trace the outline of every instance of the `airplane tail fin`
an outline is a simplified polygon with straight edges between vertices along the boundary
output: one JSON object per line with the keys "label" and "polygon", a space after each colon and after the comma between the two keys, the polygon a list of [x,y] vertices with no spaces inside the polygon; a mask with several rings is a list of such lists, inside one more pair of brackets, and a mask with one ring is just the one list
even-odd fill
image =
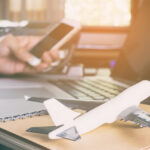
{"label": "airplane tail fin", "polygon": [[55,99],[51,99],[44,101],[44,104],[47,110],[53,121],[56,126],[58,126],[64,124],[69,121],[73,120],[76,117],[80,115],[80,113],[73,111],[61,103]]}

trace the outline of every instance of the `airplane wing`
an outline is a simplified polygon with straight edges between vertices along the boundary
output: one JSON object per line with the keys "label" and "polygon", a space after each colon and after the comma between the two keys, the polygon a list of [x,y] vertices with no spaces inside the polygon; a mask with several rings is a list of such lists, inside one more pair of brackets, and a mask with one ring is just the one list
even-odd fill
{"label": "airplane wing", "polygon": [[73,111],[61,103],[55,99],[49,99],[45,101],[44,100],[44,104],[47,110],[53,121],[56,126],[57,126],[67,123],[67,122],[72,120],[78,116],[80,115],[80,113]]}
{"label": "airplane wing", "polygon": [[133,106],[129,108],[122,112],[119,116],[120,119],[126,121],[131,121],[137,124],[139,124],[140,127],[150,127],[150,114],[146,112],[140,108],[136,106]]}
{"label": "airplane wing", "polygon": [[[100,105],[105,103],[107,101],[102,100],[104,101],[97,101],[95,100],[91,101],[87,100],[73,99],[57,99],[56,97],[57,100],[66,106],[72,109],[81,109],[87,111],[88,111]],[[39,97],[34,97],[26,96],[26,95],[24,96],[25,100],[30,101],[42,103],[46,100],[51,98]]]}

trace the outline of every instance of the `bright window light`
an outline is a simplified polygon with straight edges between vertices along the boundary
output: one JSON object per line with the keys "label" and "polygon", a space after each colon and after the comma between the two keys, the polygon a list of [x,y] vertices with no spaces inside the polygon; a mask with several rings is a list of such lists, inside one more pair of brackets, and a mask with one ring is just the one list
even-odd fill
{"label": "bright window light", "polygon": [[126,26],[130,25],[131,15],[131,0],[66,0],[65,5],[65,17],[74,19],[80,21],[83,25],[94,26]]}

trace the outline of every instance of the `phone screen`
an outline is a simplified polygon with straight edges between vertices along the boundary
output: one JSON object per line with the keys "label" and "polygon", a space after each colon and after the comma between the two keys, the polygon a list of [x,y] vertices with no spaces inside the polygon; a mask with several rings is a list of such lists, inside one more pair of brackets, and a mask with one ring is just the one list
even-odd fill
{"label": "phone screen", "polygon": [[39,58],[41,58],[41,57],[44,52],[49,50],[59,41],[73,29],[73,27],[63,23],[60,24],[52,31],[48,34],[38,43],[34,46],[30,52],[35,56]]}

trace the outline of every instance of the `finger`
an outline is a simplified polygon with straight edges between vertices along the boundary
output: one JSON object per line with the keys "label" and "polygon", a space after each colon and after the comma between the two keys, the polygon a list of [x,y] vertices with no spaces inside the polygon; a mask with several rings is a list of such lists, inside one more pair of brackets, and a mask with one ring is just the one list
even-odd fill
{"label": "finger", "polygon": [[14,68],[12,66],[12,74],[19,74],[17,73],[21,74],[19,73],[28,74],[32,74],[36,73],[36,70],[28,65],[24,63],[16,62],[15,61]]}
{"label": "finger", "polygon": [[26,65],[25,63],[15,62],[12,68],[12,74],[16,74],[20,73],[27,74],[32,74],[36,72],[34,69]]}
{"label": "finger", "polygon": [[13,35],[9,34],[9,35],[4,36],[3,40],[0,42],[5,45],[11,49],[17,51],[18,50],[20,46],[19,47],[19,42],[18,41]]}
{"label": "finger", "polygon": [[[22,73],[31,74],[35,73],[35,69],[34,69],[30,67],[24,63],[22,63],[19,61],[17,61],[13,59],[11,59],[7,57],[2,57],[4,58],[0,58],[0,72],[4,74],[11,74],[9,75],[14,74]],[[4,65],[5,63],[5,67]]]}
{"label": "finger", "polygon": [[58,51],[56,50],[53,50],[49,51],[44,52],[43,56],[42,54],[42,63],[37,67],[38,71],[42,71],[48,68],[48,66],[49,68],[52,62],[57,60],[59,58]]}
{"label": "finger", "polygon": [[33,55],[27,51],[26,51],[22,49],[23,50],[17,51],[19,52],[14,51],[14,55],[20,60],[25,62],[29,62],[33,57]]}
{"label": "finger", "polygon": [[[14,55],[18,58],[23,61],[27,61],[31,56],[27,53],[24,52],[23,54],[23,50],[24,51],[19,44],[19,41],[14,36],[10,34],[10,35],[5,36],[3,40],[2,39],[2,44],[6,45],[10,50],[12,52],[13,52]],[[25,57],[22,56],[25,55]]]}
{"label": "finger", "polygon": [[42,61],[48,64],[49,66],[52,62],[52,59],[50,53],[48,52],[44,52],[44,54],[42,56]]}
{"label": "finger", "polygon": [[51,57],[53,60],[54,61],[58,60],[59,58],[59,54],[58,50],[50,50],[49,52]]}
{"label": "finger", "polygon": [[16,36],[17,39],[21,47],[26,49],[28,47],[29,41],[29,36],[28,38],[25,36]]}
{"label": "finger", "polygon": [[29,66],[26,65],[23,70],[22,73],[29,74],[35,74],[37,71],[33,68]]}
{"label": "finger", "polygon": [[50,66],[46,63],[42,63],[40,64],[35,68],[37,72],[40,72],[48,68]]}
{"label": "finger", "polygon": [[16,37],[23,47],[27,45],[33,46],[33,45],[37,44],[37,41],[38,43],[41,38],[41,36],[16,36]]}

